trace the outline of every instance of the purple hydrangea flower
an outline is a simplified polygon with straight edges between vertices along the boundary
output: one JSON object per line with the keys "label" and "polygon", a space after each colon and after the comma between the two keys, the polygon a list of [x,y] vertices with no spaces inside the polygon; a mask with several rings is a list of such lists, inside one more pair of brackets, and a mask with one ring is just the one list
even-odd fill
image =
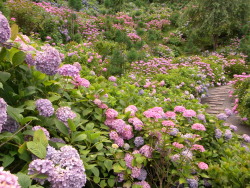
{"label": "purple hydrangea flower", "polygon": [[229,116],[233,115],[233,111],[227,108],[225,109],[225,113],[228,117]]}
{"label": "purple hydrangea flower", "polygon": [[0,132],[1,134],[3,123],[4,125],[7,120],[7,104],[2,97],[1,99],[0,97]]}
{"label": "purple hydrangea flower", "polygon": [[131,169],[132,169],[132,161],[134,158],[131,154],[127,153],[126,154],[124,158],[124,162],[125,161],[127,167]]}
{"label": "purple hydrangea flower", "polygon": [[172,128],[170,132],[169,131],[169,135],[174,136],[176,136],[179,132],[180,131],[176,128]]}
{"label": "purple hydrangea flower", "polygon": [[21,187],[18,182],[18,177],[12,174],[8,171],[4,171],[3,167],[0,167],[0,187],[3,188],[21,188]]}
{"label": "purple hydrangea flower", "polygon": [[243,138],[245,142],[250,143],[250,136],[246,134],[243,134],[242,137]]}
{"label": "purple hydrangea flower", "polygon": [[65,141],[61,138],[60,138],[53,137],[49,140],[53,142],[64,143],[65,145]]}
{"label": "purple hydrangea flower", "polygon": [[220,120],[224,120],[225,121],[228,117],[225,113],[221,113],[217,115],[217,118]]}
{"label": "purple hydrangea flower", "polygon": [[33,66],[36,64],[35,58],[31,55],[33,54],[27,53],[26,56],[25,60],[28,65]]}
{"label": "purple hydrangea flower", "polygon": [[36,60],[36,69],[39,71],[48,75],[55,75],[57,72],[57,70],[61,62],[61,60],[60,53],[54,48],[50,46],[45,46],[41,49],[45,51],[41,51],[37,52],[35,60]]}
{"label": "purple hydrangea flower", "polygon": [[138,178],[140,175],[141,169],[137,167],[132,167],[132,172],[131,177],[136,178]]}
{"label": "purple hydrangea flower", "polygon": [[221,138],[222,134],[223,134],[221,130],[219,129],[215,129],[215,136],[217,139]]}
{"label": "purple hydrangea flower", "polygon": [[110,76],[108,79],[109,81],[116,82],[117,78],[113,76]]}
{"label": "purple hydrangea flower", "polygon": [[57,118],[61,121],[67,126],[68,126],[68,119],[74,119],[76,116],[76,114],[72,111],[70,107],[61,107],[57,109],[56,114]]}
{"label": "purple hydrangea flower", "polygon": [[2,128],[2,132],[9,132],[13,133],[17,131],[19,127],[19,126],[18,122],[14,120],[14,119],[9,116],[7,116],[7,121],[3,124]]}
{"label": "purple hydrangea flower", "polygon": [[198,119],[204,122],[206,122],[206,118],[204,114],[198,114],[197,117]]}
{"label": "purple hydrangea flower", "polygon": [[230,125],[230,127],[229,125],[230,129],[234,130],[232,131],[237,131],[238,129],[238,127],[234,125]]}
{"label": "purple hydrangea flower", "polygon": [[49,117],[53,115],[54,113],[54,109],[51,102],[47,99],[39,99],[36,101],[36,105],[38,112],[39,110],[39,115],[46,117]]}
{"label": "purple hydrangea flower", "polygon": [[144,169],[140,169],[140,175],[136,178],[139,180],[144,181],[146,179],[147,175],[147,171]]}
{"label": "purple hydrangea flower", "polygon": [[232,137],[233,136],[231,130],[227,129],[224,134],[224,136],[226,140],[230,140]]}
{"label": "purple hydrangea flower", "polygon": [[[54,169],[54,165],[52,161],[47,159],[45,160],[39,159],[35,159],[37,160],[33,160],[29,165],[28,172],[29,175],[33,175],[35,174],[51,176],[53,173]],[[46,179],[35,178],[36,181],[42,184],[44,183]]]}
{"label": "purple hydrangea flower", "polygon": [[68,64],[66,64],[64,65],[57,70],[58,74],[63,75],[61,76],[66,76],[75,77],[80,74],[78,73],[80,72],[78,68],[76,66]]}
{"label": "purple hydrangea flower", "polygon": [[124,180],[124,174],[123,173],[119,173],[117,174],[118,178],[118,182],[123,182]]}
{"label": "purple hydrangea flower", "polygon": [[135,146],[138,147],[144,144],[144,140],[143,137],[139,137],[141,136],[137,137],[136,137],[134,141]]}
{"label": "purple hydrangea flower", "polygon": [[187,179],[188,184],[190,188],[198,188],[198,181],[194,179]]}
{"label": "purple hydrangea flower", "polygon": [[4,43],[9,39],[11,35],[11,30],[7,19],[0,11],[0,44]]}
{"label": "purple hydrangea flower", "polygon": [[139,181],[141,182],[136,182],[132,184],[135,185],[139,185],[143,187],[141,188],[151,188],[151,186],[145,181]]}
{"label": "purple hydrangea flower", "polygon": [[153,148],[148,145],[145,145],[141,147],[139,151],[141,152],[139,153],[145,156],[145,157],[150,158],[152,157]]}
{"label": "purple hydrangea flower", "polygon": [[181,155],[183,155],[185,159],[186,161],[186,159],[190,159],[191,160],[193,156],[193,153],[189,150],[185,150],[181,152]]}

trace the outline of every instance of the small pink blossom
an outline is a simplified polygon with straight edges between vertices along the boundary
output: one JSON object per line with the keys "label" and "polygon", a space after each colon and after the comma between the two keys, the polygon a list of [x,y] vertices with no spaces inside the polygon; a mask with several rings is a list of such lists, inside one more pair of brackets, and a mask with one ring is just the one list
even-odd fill
{"label": "small pink blossom", "polygon": [[198,165],[199,168],[204,170],[208,169],[208,165],[207,164],[203,162],[199,162]]}
{"label": "small pink blossom", "polygon": [[175,125],[175,123],[169,120],[165,121],[162,121],[162,125],[165,126],[169,126],[174,127]]}
{"label": "small pink blossom", "polygon": [[184,148],[184,145],[177,142],[174,142],[172,145],[177,148],[180,148],[178,149]]}
{"label": "small pink blossom", "polygon": [[202,145],[194,144],[191,149],[192,150],[197,150],[201,152],[204,152],[205,150],[203,146]]}
{"label": "small pink blossom", "polygon": [[204,125],[202,124],[197,123],[193,124],[191,128],[194,130],[206,131],[206,129]]}

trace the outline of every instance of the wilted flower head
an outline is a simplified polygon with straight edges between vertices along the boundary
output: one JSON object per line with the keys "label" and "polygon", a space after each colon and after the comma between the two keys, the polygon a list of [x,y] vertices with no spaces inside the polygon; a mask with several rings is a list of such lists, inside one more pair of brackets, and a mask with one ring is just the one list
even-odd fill
{"label": "wilted flower head", "polygon": [[55,75],[57,72],[57,70],[61,62],[60,53],[54,48],[50,46],[45,46],[41,48],[45,51],[41,51],[37,52],[35,60],[36,60],[36,69],[39,71],[48,75]]}
{"label": "wilted flower head", "polygon": [[64,65],[57,70],[58,74],[62,75],[63,76],[76,77],[78,76],[80,71],[79,70],[76,66],[68,64],[66,64]]}
{"label": "wilted flower head", "polygon": [[48,117],[52,116],[54,113],[54,109],[51,102],[47,99],[38,99],[36,102],[36,106],[39,112],[39,115],[43,116]]}
{"label": "wilted flower head", "polygon": [[0,44],[4,43],[10,38],[11,34],[11,30],[7,19],[1,12],[0,10]]}
{"label": "wilted flower head", "polygon": [[21,187],[18,182],[18,177],[12,174],[8,171],[4,171],[3,167],[0,167],[0,187],[3,188],[21,188]]}

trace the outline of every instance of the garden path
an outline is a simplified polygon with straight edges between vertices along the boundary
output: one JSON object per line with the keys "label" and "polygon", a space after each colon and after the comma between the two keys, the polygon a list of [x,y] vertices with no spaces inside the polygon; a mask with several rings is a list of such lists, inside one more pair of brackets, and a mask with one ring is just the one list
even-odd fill
{"label": "garden path", "polygon": [[[229,97],[229,91],[233,89],[231,85],[226,85],[224,86],[223,86],[211,88],[208,91],[208,97],[202,99],[201,103],[203,104],[207,104],[210,106],[205,110],[210,114],[217,115],[220,113],[224,113],[226,108],[232,109],[233,105],[234,107],[234,102],[232,98]],[[230,125],[234,125],[238,127],[238,129],[236,132],[239,134],[246,134],[250,135],[250,127],[246,125],[244,125],[240,117],[236,114],[231,115],[226,121],[226,124]]]}

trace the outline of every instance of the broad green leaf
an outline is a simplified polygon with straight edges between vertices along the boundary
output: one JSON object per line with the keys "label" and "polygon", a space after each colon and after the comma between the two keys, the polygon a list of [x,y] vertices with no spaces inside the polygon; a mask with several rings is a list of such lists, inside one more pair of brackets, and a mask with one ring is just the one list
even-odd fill
{"label": "broad green leaf", "polygon": [[0,55],[0,61],[1,63],[2,59],[3,61],[6,56],[7,52],[6,48],[3,47],[1,50]]}
{"label": "broad green leaf", "polygon": [[76,131],[76,126],[73,121],[72,119],[68,119],[68,124],[71,131]]}
{"label": "broad green leaf", "polygon": [[20,108],[14,108],[8,105],[7,108],[7,112],[9,116],[10,116],[18,122],[20,122],[23,117],[21,114],[24,110]]}
{"label": "broad green leaf", "polygon": [[53,102],[58,100],[62,97],[58,94],[53,94],[52,96],[48,98],[51,102]]}
{"label": "broad green leaf", "polygon": [[115,163],[113,166],[113,168],[114,172],[119,173],[125,170],[125,169],[121,167],[119,163]]}
{"label": "broad green leaf", "polygon": [[70,134],[69,133],[68,128],[64,125],[65,124],[60,121],[55,119],[54,122],[55,120],[55,124],[58,130],[62,133],[66,135]]}
{"label": "broad green leaf", "polygon": [[18,182],[22,188],[29,188],[31,185],[32,180],[31,180],[29,176],[23,173],[20,172],[15,175],[18,177]]}
{"label": "broad green leaf", "polygon": [[105,180],[103,180],[100,182],[100,186],[103,188],[107,186],[107,184]]}
{"label": "broad green leaf", "polygon": [[30,116],[24,118],[19,122],[23,125],[30,121],[35,120],[40,120],[38,118]]}
{"label": "broad green leaf", "polygon": [[93,167],[91,170],[95,176],[99,177],[99,169],[97,167]]}
{"label": "broad green leaf", "polygon": [[112,169],[113,161],[109,160],[105,160],[104,162],[104,166],[107,168],[108,172]]}
{"label": "broad green leaf", "polygon": [[131,188],[131,184],[133,184],[129,181],[128,181],[123,184],[123,188]]}
{"label": "broad green leaf", "polygon": [[74,137],[72,141],[75,142],[85,140],[87,137],[87,135],[83,133],[80,134],[75,137]]}
{"label": "broad green leaf", "polygon": [[38,157],[42,159],[44,159],[46,156],[46,147],[43,147],[45,146],[41,143],[39,142],[29,141],[31,142],[27,142],[27,146],[30,152],[37,156]]}
{"label": "broad green leaf", "polygon": [[10,78],[11,74],[7,72],[4,72],[0,71],[0,80],[3,84],[4,83]]}
{"label": "broad green leaf", "polygon": [[85,116],[89,114],[94,110],[90,108],[86,108],[88,109],[83,110],[82,115]]}
{"label": "broad green leaf", "polygon": [[15,65],[18,65],[24,62],[26,55],[24,52],[20,51],[16,53],[15,53],[12,59],[12,63]]}
{"label": "broad green leaf", "polygon": [[11,164],[14,160],[14,157],[13,157],[9,155],[4,155],[2,159],[1,159],[3,162],[2,166],[5,167],[6,167]]}
{"label": "broad green leaf", "polygon": [[113,178],[109,178],[108,180],[108,184],[110,187],[114,187],[115,181],[115,179]]}
{"label": "broad green leaf", "polygon": [[102,143],[98,143],[97,145],[96,143],[96,147],[99,152],[102,148],[103,150],[103,144]]}
{"label": "broad green leaf", "polygon": [[19,29],[17,24],[12,24],[11,29],[11,35],[10,39],[14,41],[16,38],[18,34],[19,30]]}
{"label": "broad green leaf", "polygon": [[99,183],[100,181],[100,177],[94,176],[94,179],[93,179],[95,183]]}
{"label": "broad green leaf", "polygon": [[33,141],[36,143],[41,143],[46,149],[48,145],[48,141],[46,136],[44,132],[42,131],[44,130],[38,129],[40,130],[37,130],[34,132],[34,136]]}

